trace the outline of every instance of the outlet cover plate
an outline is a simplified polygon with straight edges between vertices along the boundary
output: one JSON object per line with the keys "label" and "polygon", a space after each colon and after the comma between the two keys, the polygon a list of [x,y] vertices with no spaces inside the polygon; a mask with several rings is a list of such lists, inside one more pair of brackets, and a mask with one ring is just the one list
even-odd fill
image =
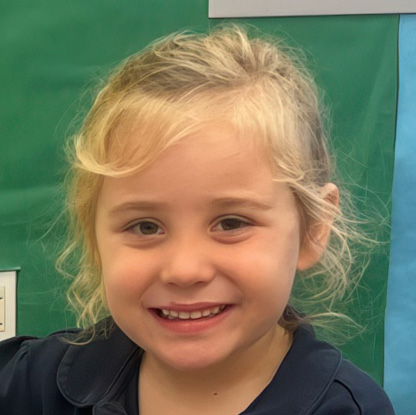
{"label": "outlet cover plate", "polygon": [[2,308],[2,312],[4,308],[4,325],[0,334],[0,341],[7,339],[16,335],[16,291],[17,275],[17,271],[13,270],[14,271],[0,271],[0,287],[4,287],[4,295],[2,300],[0,300]]}

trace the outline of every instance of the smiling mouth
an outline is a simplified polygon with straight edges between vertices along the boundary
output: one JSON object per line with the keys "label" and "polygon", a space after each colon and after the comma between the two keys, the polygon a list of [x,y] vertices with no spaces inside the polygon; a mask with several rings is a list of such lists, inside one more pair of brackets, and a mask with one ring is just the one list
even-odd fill
{"label": "smiling mouth", "polygon": [[226,305],[220,305],[222,306],[217,306],[201,310],[193,311],[189,312],[185,311],[180,311],[165,309],[158,309],[157,312],[158,316],[166,320],[184,320],[182,321],[191,320],[208,319],[216,316],[225,310]]}

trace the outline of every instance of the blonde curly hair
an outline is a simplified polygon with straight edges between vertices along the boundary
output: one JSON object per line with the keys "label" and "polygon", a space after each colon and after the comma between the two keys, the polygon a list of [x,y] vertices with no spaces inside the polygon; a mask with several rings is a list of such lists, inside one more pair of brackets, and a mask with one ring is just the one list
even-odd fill
{"label": "blonde curly hair", "polygon": [[[356,235],[338,207],[322,194],[322,187],[331,180],[333,172],[317,89],[312,78],[292,52],[275,40],[249,36],[248,30],[236,25],[228,25],[215,29],[210,34],[177,33],[157,41],[141,52],[126,59],[110,77],[96,98],[79,134],[71,142],[70,158],[71,168],[68,178],[68,207],[72,232],[65,249],[58,260],[58,268],[67,275],[76,273],[67,297],[77,313],[79,326],[89,327],[108,314],[94,227],[97,199],[104,176],[123,177],[139,171],[150,164],[169,146],[203,127],[206,123],[228,120],[243,136],[266,149],[278,177],[290,186],[297,200],[307,238],[313,234],[308,231],[323,223],[331,227],[331,238],[318,264],[297,276],[297,284],[302,285],[298,299],[293,296],[280,321],[281,326],[294,331],[306,318],[295,310],[306,311],[309,317],[336,315],[333,306],[345,293],[349,285],[348,273],[353,260],[348,241]],[[128,134],[134,130],[141,138],[132,144]]]}

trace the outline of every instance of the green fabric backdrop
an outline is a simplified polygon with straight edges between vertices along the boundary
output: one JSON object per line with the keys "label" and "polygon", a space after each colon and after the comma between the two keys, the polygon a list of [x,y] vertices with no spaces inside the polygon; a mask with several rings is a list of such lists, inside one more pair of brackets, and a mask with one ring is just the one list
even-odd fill
{"label": "green fabric backdrop", "polygon": [[[65,284],[56,272],[53,265],[66,228],[58,221],[52,232],[48,231],[62,208],[60,188],[65,166],[62,148],[65,139],[77,127],[76,115],[84,112],[92,97],[89,91],[95,80],[123,58],[145,46],[150,40],[180,29],[204,30],[219,22],[207,19],[207,0],[149,0],[145,1],[75,0],[60,2],[49,0],[3,0],[0,9],[0,191],[0,269],[21,268],[18,277],[18,334],[42,335],[74,323],[71,314],[65,311]],[[318,82],[326,91],[325,99],[332,107],[334,146],[339,157],[340,168],[347,182],[356,180],[359,185],[350,187],[361,208],[379,211],[388,221],[392,178],[397,75],[396,70],[398,16],[341,16],[337,17],[313,17],[245,19],[263,30],[281,36],[290,44],[304,48]],[[343,346],[344,353],[381,383],[383,374],[383,325],[388,263],[388,245],[384,245],[373,258],[363,280],[359,301],[351,305],[351,314],[369,326],[367,332]],[[385,227],[380,236],[387,241],[389,232]]]}

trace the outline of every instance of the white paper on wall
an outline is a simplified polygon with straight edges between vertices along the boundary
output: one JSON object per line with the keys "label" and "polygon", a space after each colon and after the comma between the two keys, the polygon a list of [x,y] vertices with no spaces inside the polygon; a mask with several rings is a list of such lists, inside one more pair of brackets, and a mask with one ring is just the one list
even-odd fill
{"label": "white paper on wall", "polygon": [[416,0],[209,0],[209,18],[232,17],[254,17],[277,16],[314,15],[338,15],[361,14],[379,14],[402,13],[416,13]]}

